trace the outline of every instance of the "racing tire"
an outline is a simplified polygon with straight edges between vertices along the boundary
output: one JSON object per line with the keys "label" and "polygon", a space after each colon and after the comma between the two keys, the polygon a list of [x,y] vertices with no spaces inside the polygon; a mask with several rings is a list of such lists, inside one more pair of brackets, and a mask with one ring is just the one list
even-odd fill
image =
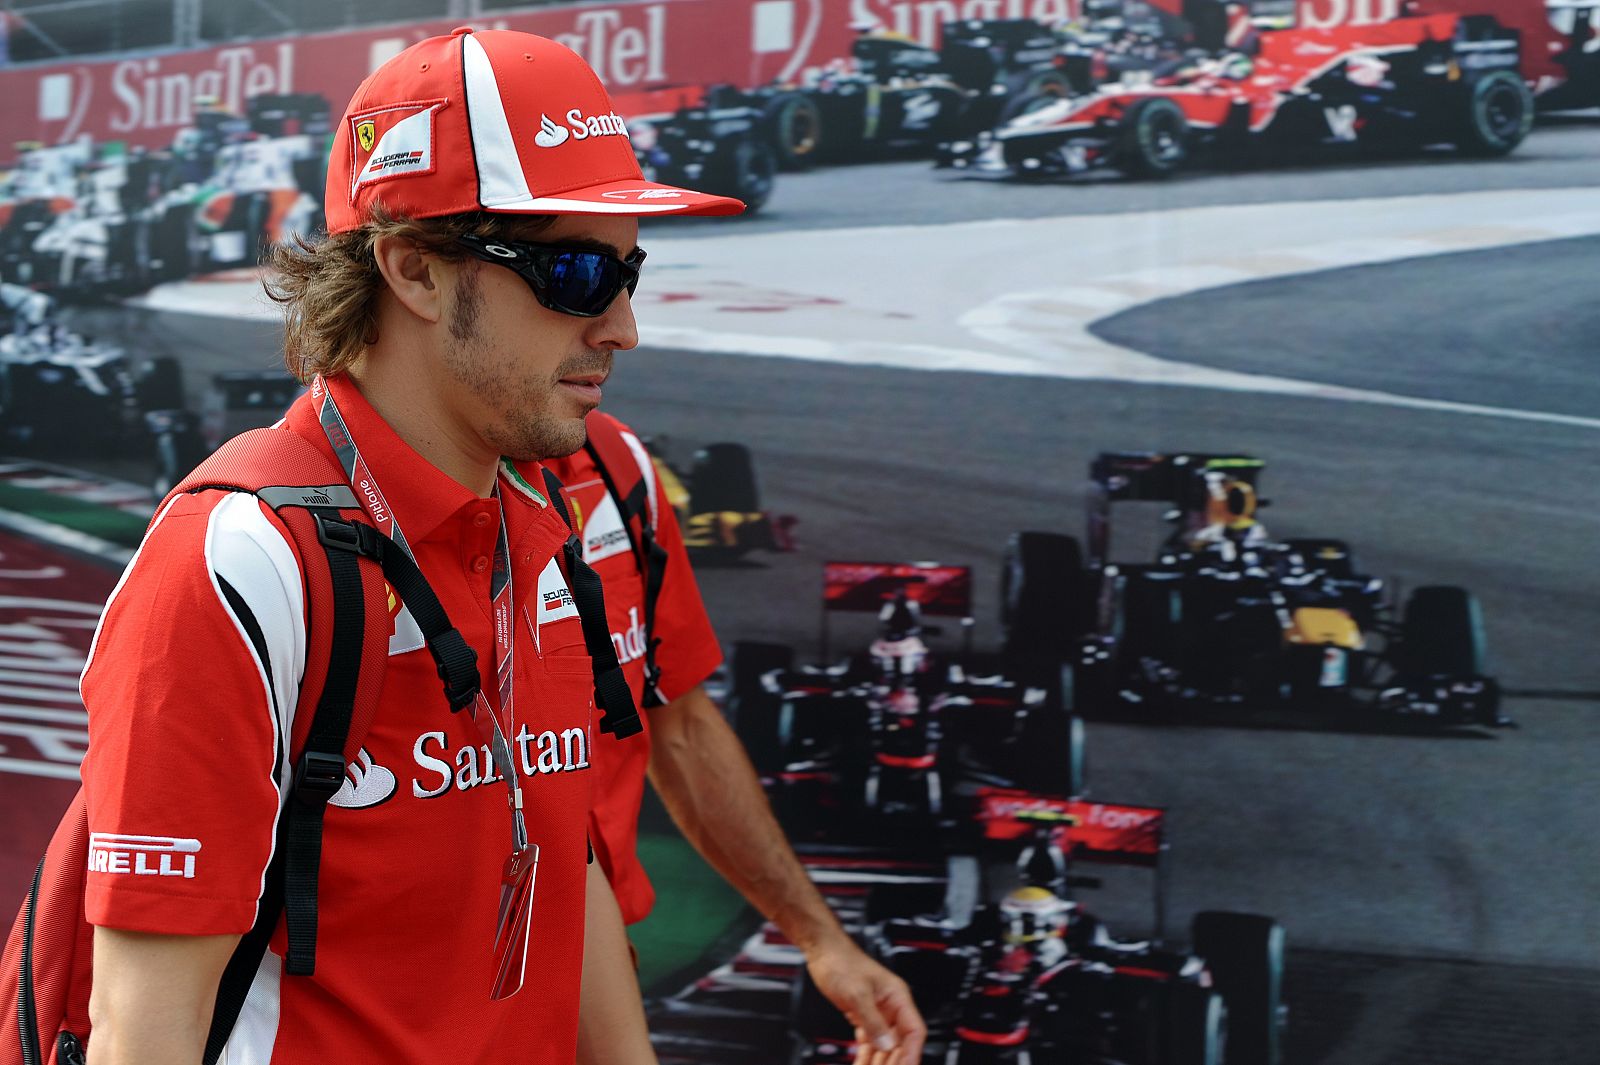
{"label": "racing tire", "polygon": [[758,772],[766,775],[781,769],[783,753],[779,732],[782,709],[782,697],[764,690],[761,683],[762,677],[773,670],[789,670],[793,664],[793,649],[785,645],[742,641],[735,644],[730,666],[731,684],[727,710],[736,734]]}
{"label": "racing tire", "polygon": [[1013,534],[1006,545],[1001,568],[1001,622],[1004,654],[1016,660],[1038,663],[1057,663],[1069,660],[1075,644],[1087,631],[1090,605],[1081,547],[1075,538],[1062,534],[1023,531]]}
{"label": "racing tire", "polygon": [[1422,586],[1411,591],[1403,617],[1400,641],[1394,665],[1399,673],[1407,677],[1472,677],[1486,674],[1486,642],[1481,608],[1475,596],[1465,589],[1454,586]]}
{"label": "racing tire", "polygon": [[823,144],[823,127],[822,114],[816,103],[801,93],[786,93],[776,97],[767,104],[763,113],[763,122],[779,168],[790,171],[807,169],[816,162]]}
{"label": "racing tire", "polygon": [[1117,152],[1121,167],[1129,176],[1142,179],[1156,179],[1168,177],[1183,167],[1187,161],[1189,132],[1187,119],[1180,107],[1167,98],[1153,97],[1138,102],[1128,110],[1123,119]]}
{"label": "racing tire", "polygon": [[745,203],[747,215],[759,211],[771,196],[778,167],[774,153],[769,143],[750,137],[743,137],[736,142],[727,154],[726,187],[729,195]]}
{"label": "racing tire", "polygon": [[750,451],[742,445],[734,443],[713,443],[697,451],[693,458],[689,481],[691,511],[695,514],[730,512],[750,514],[760,511],[760,496]]}
{"label": "racing tire", "polygon": [[1172,987],[1168,1003],[1168,1054],[1166,1060],[1173,1065],[1225,1065],[1234,1065],[1231,1040],[1226,1042],[1228,1056],[1224,1056],[1225,1038],[1231,1031],[1231,1016],[1225,1006],[1223,997],[1211,989],[1188,983],[1176,983]]}
{"label": "racing tire", "polygon": [[1267,916],[1219,911],[1206,911],[1196,914],[1192,923],[1193,951],[1205,960],[1215,988],[1227,1006],[1227,1065],[1282,1065],[1282,984],[1285,961],[1285,935],[1282,926]]}
{"label": "racing tire", "polygon": [[1065,713],[1044,712],[1024,725],[1017,747],[1018,765],[1016,769],[1019,782],[1025,790],[1065,798],[1081,798],[1087,791],[1087,750],[1085,726],[1081,718]]}
{"label": "racing tire", "polygon": [[1480,77],[1472,84],[1465,97],[1465,108],[1455,140],[1456,148],[1464,154],[1476,156],[1501,156],[1510,153],[1522,142],[1531,130],[1534,116],[1534,99],[1519,74],[1509,70],[1498,70]]}

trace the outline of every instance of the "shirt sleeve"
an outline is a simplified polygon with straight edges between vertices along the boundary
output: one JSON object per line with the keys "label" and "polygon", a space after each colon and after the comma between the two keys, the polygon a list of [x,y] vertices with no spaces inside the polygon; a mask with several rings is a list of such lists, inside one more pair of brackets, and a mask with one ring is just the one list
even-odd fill
{"label": "shirt sleeve", "polygon": [[253,924],[289,779],[288,747],[305,658],[304,582],[290,536],[266,507],[248,494],[215,492],[177,497],[163,510],[106,605],[80,685],[89,720],[90,743],[83,770],[90,837],[85,913],[90,923],[138,931],[178,934],[242,934]]}
{"label": "shirt sleeve", "polygon": [[686,550],[674,510],[658,491],[657,496],[661,501],[657,513],[656,538],[668,557],[656,608],[653,635],[661,641],[655,657],[660,673],[659,687],[663,698],[670,702],[692,690],[706,679],[722,663],[723,655],[711,622],[706,612]]}

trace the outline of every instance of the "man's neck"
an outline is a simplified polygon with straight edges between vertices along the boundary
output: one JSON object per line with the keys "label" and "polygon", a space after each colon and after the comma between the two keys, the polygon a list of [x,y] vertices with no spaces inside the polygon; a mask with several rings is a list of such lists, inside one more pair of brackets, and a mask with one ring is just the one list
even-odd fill
{"label": "man's neck", "polygon": [[351,381],[377,413],[404,442],[430,463],[482,499],[492,494],[497,474],[499,455],[485,446],[477,434],[451,417],[427,382],[412,375],[397,361],[367,357],[347,372]]}

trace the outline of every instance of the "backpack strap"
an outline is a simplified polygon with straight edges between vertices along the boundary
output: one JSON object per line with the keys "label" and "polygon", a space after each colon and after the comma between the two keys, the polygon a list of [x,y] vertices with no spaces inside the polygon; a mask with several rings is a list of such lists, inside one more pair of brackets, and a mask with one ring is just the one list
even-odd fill
{"label": "backpack strap", "polygon": [[[648,708],[663,705],[665,701],[659,688],[660,669],[657,663],[657,651],[660,641],[655,634],[656,609],[663,583],[669,555],[657,540],[646,471],[642,470],[633,451],[623,439],[621,429],[614,420],[604,417],[591,417],[586,420],[588,436],[585,448],[619,511],[644,585],[644,622],[646,631],[644,706]],[[625,483],[630,486],[625,493],[618,486]]]}
{"label": "backpack strap", "polygon": [[[274,510],[294,538],[302,558],[309,610],[306,674],[301,689],[302,704],[316,692],[315,708],[296,758],[290,797],[278,824],[278,839],[254,925],[239,944],[223,973],[203,1063],[213,1065],[222,1054],[282,912],[289,941],[284,971],[293,976],[314,973],[317,929],[317,889],[325,805],[343,784],[347,762],[353,760],[370,726],[382,688],[389,633],[388,589],[378,575],[380,569],[417,619],[438,668],[452,711],[472,703],[479,685],[475,653],[451,624],[440,603],[408,554],[363,520],[365,511],[339,470],[317,446],[286,429],[259,429],[237,436],[197,468],[172,493],[217,490],[251,492]],[[317,556],[327,561],[324,569],[310,562]]]}
{"label": "backpack strap", "polygon": [[[591,658],[594,675],[596,701],[603,710],[600,730],[622,740],[639,732],[643,729],[631,693],[611,640],[601,579],[583,559],[582,543],[576,534],[569,534],[563,547],[568,579],[579,612],[586,648]],[[563,520],[571,529],[572,521],[562,494],[563,485],[551,471],[543,469],[547,494]]]}

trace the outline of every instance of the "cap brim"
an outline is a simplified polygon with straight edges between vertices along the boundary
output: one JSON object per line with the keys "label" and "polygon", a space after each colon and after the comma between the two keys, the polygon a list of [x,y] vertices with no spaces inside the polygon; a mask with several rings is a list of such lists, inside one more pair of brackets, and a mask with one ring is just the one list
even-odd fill
{"label": "cap brim", "polygon": [[747,205],[735,198],[709,194],[640,179],[625,179],[544,196],[535,196],[482,206],[488,211],[518,213],[634,215],[646,216],[673,215],[725,216],[742,213]]}

